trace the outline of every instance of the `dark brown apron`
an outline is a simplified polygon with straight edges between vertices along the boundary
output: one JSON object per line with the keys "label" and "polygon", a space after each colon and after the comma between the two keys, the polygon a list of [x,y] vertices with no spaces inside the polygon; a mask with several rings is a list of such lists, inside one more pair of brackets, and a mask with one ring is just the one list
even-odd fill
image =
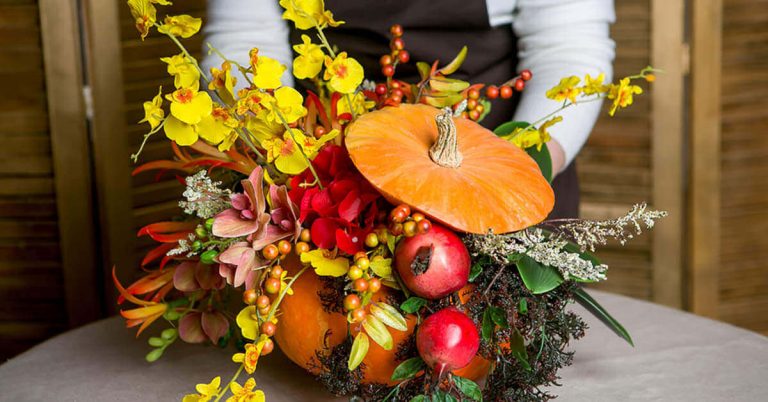
{"label": "dark brown apron", "polygon": [[[363,65],[367,78],[379,82],[385,80],[380,71],[379,58],[389,52],[389,27],[394,24],[403,25],[405,46],[411,55],[411,62],[398,66],[397,77],[403,81],[414,82],[419,81],[414,61],[434,61],[449,62],[465,44],[469,48],[468,57],[454,77],[471,81],[494,84],[502,83],[517,73],[517,40],[510,26],[490,27],[485,1],[476,0],[325,0],[326,8],[332,11],[336,19],[346,21],[342,26],[325,31],[330,42],[357,59]],[[575,164],[571,163],[552,183],[557,199],[550,218],[578,217],[579,193]],[[516,96],[513,100],[494,100],[491,113],[481,123],[491,129],[512,119],[517,102]],[[291,29],[291,43],[300,43],[301,31],[296,31],[290,23]]]}

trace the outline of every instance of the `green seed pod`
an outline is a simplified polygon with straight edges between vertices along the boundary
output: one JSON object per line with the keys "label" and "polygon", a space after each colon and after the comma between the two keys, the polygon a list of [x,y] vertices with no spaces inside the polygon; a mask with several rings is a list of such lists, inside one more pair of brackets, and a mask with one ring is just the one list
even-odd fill
{"label": "green seed pod", "polygon": [[214,221],[214,218],[210,218],[206,220],[204,225],[206,230],[209,232],[211,232]]}
{"label": "green seed pod", "polygon": [[209,250],[207,251],[206,251],[200,255],[200,260],[205,264],[211,264],[215,263],[214,259],[217,257],[218,253],[216,250]]}
{"label": "green seed pod", "polygon": [[208,231],[202,226],[197,226],[195,230],[195,235],[199,238],[203,239],[208,237]]}
{"label": "green seed pod", "polygon": [[177,335],[178,331],[174,328],[170,328],[163,330],[161,334],[161,337],[166,340],[170,340],[174,339]]}
{"label": "green seed pod", "polygon": [[156,349],[154,349],[148,353],[145,357],[146,361],[151,362],[157,361],[162,355],[165,349],[159,348]]}
{"label": "green seed pod", "polygon": [[155,347],[161,347],[165,345],[165,340],[161,338],[155,337],[150,337],[148,341],[148,345]]}
{"label": "green seed pod", "polygon": [[193,251],[198,251],[203,247],[203,243],[199,240],[196,240],[192,243],[192,247]]}

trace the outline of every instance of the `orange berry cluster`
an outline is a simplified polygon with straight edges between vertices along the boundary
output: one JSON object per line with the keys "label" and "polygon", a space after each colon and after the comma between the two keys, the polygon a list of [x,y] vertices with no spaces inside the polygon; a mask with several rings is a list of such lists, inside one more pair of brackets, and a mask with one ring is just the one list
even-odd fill
{"label": "orange berry cluster", "polygon": [[[255,305],[259,313],[259,317],[267,317],[272,307],[272,303],[269,297],[264,294],[259,295],[255,289],[248,289],[243,294],[243,301],[249,305]],[[272,337],[275,333],[277,328],[273,322],[269,321],[264,321],[260,327],[260,332],[268,337]],[[278,291],[280,286],[279,278],[283,271],[279,265],[271,267],[270,276],[266,281],[276,280]],[[270,354],[274,349],[274,344],[271,339],[267,339],[261,351],[262,356]]]}
{"label": "orange berry cluster", "polygon": [[380,64],[382,68],[381,72],[386,77],[392,77],[395,72],[395,68],[398,63],[407,63],[410,59],[410,55],[406,49],[405,51],[405,44],[402,38],[403,32],[402,25],[396,24],[390,27],[390,32],[392,36],[390,43],[390,47],[391,51],[390,54],[383,55],[380,60]]}
{"label": "orange berry cluster", "polygon": [[360,251],[354,255],[354,263],[350,268],[347,274],[348,279],[352,281],[352,288],[353,293],[348,294],[343,301],[343,307],[348,313],[350,322],[362,322],[366,315],[365,306],[362,305],[364,296],[366,292],[372,295],[380,291],[382,286],[381,280],[370,273],[369,269],[372,261],[383,259],[380,255],[375,256],[370,259],[365,251]]}
{"label": "orange berry cluster", "polygon": [[408,205],[402,204],[393,209],[390,213],[389,218],[389,232],[396,236],[403,235],[406,237],[412,237],[418,234],[428,233],[432,226],[431,222],[422,213],[416,212],[412,214],[411,209]]}
{"label": "orange berry cluster", "polygon": [[[509,99],[513,96],[514,91],[521,92],[525,89],[526,82],[532,78],[531,70],[522,70],[518,76],[511,79],[499,86],[491,85],[485,87],[485,97],[491,100],[499,98],[504,99]],[[482,84],[472,86],[466,91],[467,103],[467,109],[461,116],[477,121],[482,115],[485,110],[485,106],[480,101]]]}

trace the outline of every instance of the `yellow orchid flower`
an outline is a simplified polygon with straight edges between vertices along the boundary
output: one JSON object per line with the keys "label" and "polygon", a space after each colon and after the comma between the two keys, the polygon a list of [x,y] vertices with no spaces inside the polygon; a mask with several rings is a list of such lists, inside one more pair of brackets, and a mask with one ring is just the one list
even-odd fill
{"label": "yellow orchid flower", "polygon": [[[256,306],[251,305],[243,308],[238,314],[236,318],[236,322],[241,331],[243,337],[251,340],[255,340],[259,334],[259,326],[260,326],[258,314]],[[276,324],[278,321],[276,317],[273,317],[270,321]]]}
{"label": "yellow orchid flower", "polygon": [[247,129],[253,136],[256,141],[260,144],[267,140],[276,138],[280,138],[285,131],[285,129],[281,122],[268,118],[269,111],[265,109],[261,109],[254,115],[248,115],[245,124]]}
{"label": "yellow orchid flower", "polygon": [[301,130],[291,128],[291,132],[285,132],[282,139],[278,138],[263,140],[262,145],[267,151],[267,158],[269,163],[274,162],[276,168],[282,172],[287,174],[294,175],[298,174],[305,170],[308,166],[308,162],[297,145],[292,136],[292,135]]}
{"label": "yellow orchid flower", "polygon": [[320,249],[302,253],[300,258],[302,262],[311,264],[314,269],[316,274],[322,276],[328,276],[339,277],[347,274],[349,270],[349,259],[342,257],[337,257],[333,258],[333,254],[328,250]]}
{"label": "yellow orchid flower", "polygon": [[227,61],[224,61],[221,66],[223,68],[219,69],[212,66],[211,70],[212,78],[207,89],[214,90],[223,90],[227,98],[227,103],[234,101],[234,90],[237,80],[232,74],[231,69],[231,63]]}
{"label": "yellow orchid flower", "polygon": [[152,5],[152,1],[148,0],[128,0],[127,3],[133,18],[134,18],[136,29],[140,32],[142,41],[143,41],[148,34],[150,28],[156,23],[156,8]]}
{"label": "yellow orchid flower", "polygon": [[293,49],[300,55],[295,58],[293,65],[293,75],[300,79],[310,79],[315,77],[321,70],[324,60],[324,54],[320,46],[312,43],[310,37],[306,35],[301,35],[303,44],[294,45]]}
{"label": "yellow orchid flower", "polygon": [[254,68],[253,79],[252,79],[255,86],[261,89],[274,89],[281,86],[281,78],[286,67],[276,60],[266,56],[258,56]]}
{"label": "yellow orchid flower", "polygon": [[362,65],[353,58],[348,58],[346,52],[341,52],[334,60],[326,56],[325,63],[326,69],[324,75],[324,80],[328,81],[329,86],[332,90],[340,93],[349,94],[355,92],[364,79],[364,71]]}
{"label": "yellow orchid flower", "polygon": [[[245,353],[237,353],[232,356],[232,361],[236,363],[242,363],[247,373],[252,374],[255,370],[263,348],[269,338],[264,334],[260,334],[258,343],[247,343],[245,346]],[[271,321],[276,324],[277,320],[273,318]]]}
{"label": "yellow orchid flower", "polygon": [[501,138],[505,139],[522,149],[526,149],[533,146],[536,146],[538,151],[540,151],[544,144],[550,141],[551,137],[548,131],[550,127],[563,120],[562,116],[557,116],[542,124],[538,129],[530,129],[521,134],[522,128],[517,128],[510,134],[502,136]]}
{"label": "yellow orchid flower", "polygon": [[196,130],[199,136],[211,144],[216,145],[225,140],[234,130],[238,125],[237,120],[229,114],[225,108],[218,106],[213,109],[211,114],[202,118],[200,122],[196,126]]}
{"label": "yellow orchid flower", "polygon": [[206,402],[211,400],[211,398],[215,398],[221,390],[220,388],[221,382],[221,378],[217,376],[210,383],[206,384],[197,384],[195,388],[198,394],[189,394],[183,397],[182,402]]}
{"label": "yellow orchid flower", "polygon": [[145,122],[149,123],[152,130],[154,130],[163,120],[165,116],[165,112],[162,108],[162,87],[160,87],[157,95],[153,99],[152,101],[147,101],[143,103],[143,107],[145,116],[139,123],[143,123]]}
{"label": "yellow orchid flower", "polygon": [[559,84],[547,91],[546,96],[551,99],[562,102],[567,99],[574,103],[576,102],[576,98],[580,93],[582,89],[575,87],[580,83],[580,78],[576,76],[569,76],[571,77],[566,77],[560,80]]}
{"label": "yellow orchid flower", "polygon": [[317,139],[312,136],[307,136],[300,130],[296,129],[292,129],[292,135],[302,148],[307,156],[311,159],[316,155],[324,144],[338,136],[341,132],[337,129],[334,129]]}
{"label": "yellow orchid flower", "polygon": [[351,114],[350,109],[350,103],[352,103],[355,115],[359,116],[365,113],[370,110],[375,106],[375,102],[367,99],[362,92],[359,92],[349,98],[349,100],[343,98],[338,100],[337,105],[337,115],[342,115],[347,113]]}
{"label": "yellow orchid flower", "polygon": [[170,109],[171,115],[183,122],[189,124],[196,124],[200,122],[202,118],[211,114],[213,105],[210,95],[206,92],[200,92],[195,89],[189,88],[180,88],[165,97],[171,102]]}
{"label": "yellow orchid flower", "polygon": [[279,4],[286,10],[283,14],[283,19],[293,21],[297,29],[304,30],[312,29],[318,26],[322,28],[329,26],[335,27],[340,25],[345,22],[335,20],[332,13],[324,8],[324,0],[280,0]]}
{"label": "yellow orchid flower", "polygon": [[158,29],[159,33],[169,34],[183,38],[188,38],[194,35],[200,30],[202,23],[202,19],[183,14],[185,15],[170,16],[166,16],[163,24]]}
{"label": "yellow orchid flower", "polygon": [[168,64],[167,68],[167,72],[174,77],[174,84],[176,88],[192,88],[196,90],[199,88],[200,73],[199,72],[194,65],[193,61],[189,60],[185,55],[181,54],[173,56],[161,58],[160,60]]}
{"label": "yellow orchid flower", "polygon": [[620,80],[619,86],[612,83],[608,97],[609,99],[613,99],[614,101],[609,112],[610,116],[613,116],[619,107],[624,108],[632,104],[634,94],[643,94],[643,89],[636,85],[632,85],[630,78],[624,78]]}
{"label": "yellow orchid flower", "polygon": [[262,98],[262,105],[270,111],[268,118],[274,121],[282,123],[278,115],[279,112],[289,125],[307,114],[307,110],[303,105],[304,100],[301,94],[296,90],[290,87],[282,87],[274,91],[274,99],[266,98]]}
{"label": "yellow orchid flower", "polygon": [[171,115],[167,117],[163,127],[166,137],[182,146],[188,146],[194,144],[198,139],[198,134],[194,126],[183,122]]}
{"label": "yellow orchid flower", "polygon": [[253,378],[249,378],[242,387],[236,382],[232,382],[230,386],[230,390],[233,394],[225,402],[265,402],[265,395],[263,391],[259,390],[254,390],[256,383]]}
{"label": "yellow orchid flower", "polygon": [[235,112],[241,116],[245,115],[249,112],[256,114],[263,109],[262,102],[265,98],[272,98],[269,93],[254,89],[244,88],[238,91],[238,98],[235,104]]}
{"label": "yellow orchid flower", "polygon": [[589,74],[586,74],[585,79],[585,84],[582,89],[583,93],[586,95],[591,95],[595,94],[604,93],[608,91],[609,87],[604,84],[605,78],[605,74],[601,72],[596,78],[592,78]]}

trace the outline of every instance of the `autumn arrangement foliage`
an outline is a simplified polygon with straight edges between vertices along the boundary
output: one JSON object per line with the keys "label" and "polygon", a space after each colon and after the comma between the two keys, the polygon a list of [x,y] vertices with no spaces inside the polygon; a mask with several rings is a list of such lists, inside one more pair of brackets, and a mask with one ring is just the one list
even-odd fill
{"label": "autumn arrangement foliage", "polygon": [[263,401],[267,398],[252,376],[262,358],[278,347],[289,359],[318,378],[332,393],[377,401],[544,400],[553,396],[541,388],[557,383],[557,370],[571,363],[568,342],[584,335],[585,324],[564,306],[577,300],[631,344],[628,332],[581,288],[580,284],[604,280],[607,268],[590,252],[610,239],[624,241],[665,215],[640,204],[623,217],[607,221],[546,220],[554,204],[551,162],[546,144],[562,110],[585,102],[612,100],[611,116],[643,91],[636,81],[653,81],[654,69],[648,68],[615,84],[604,82],[605,76],[567,77],[546,93],[558,106],[536,122],[509,122],[491,131],[477,124],[491,112],[489,99],[510,98],[524,90],[533,73],[526,70],[502,83],[471,83],[452,77],[469,55],[465,47],[448,64],[417,62],[420,81],[412,84],[396,79],[398,65],[411,62],[401,25],[391,26],[391,52],[381,56],[382,82],[369,81],[359,61],[328,43],[324,31],[340,25],[321,0],[280,0],[285,19],[307,33],[294,48],[292,76],[313,82],[316,91],[301,92],[282,83],[287,67],[253,47],[245,64],[238,64],[209,45],[210,55],[221,57],[221,65],[204,72],[181,42],[200,31],[202,20],[186,15],[156,16],[167,0],[127,0],[142,39],[156,31],[177,45],[180,53],[161,58],[175,84],[143,104],[148,132],[133,159],[137,163],[148,139],[162,132],[171,143],[174,159],[144,162],[133,173],[173,173],[186,182],[179,219],[147,225],[137,233],[159,242],[140,263],[146,274],[125,288],[113,273],[121,303],[134,304],[120,311],[128,327],[138,327],[137,336],[157,322],[166,326],[149,339],[148,362],[156,361],[176,340],[233,348],[234,374],[226,384],[219,377],[197,385],[182,401]]}

